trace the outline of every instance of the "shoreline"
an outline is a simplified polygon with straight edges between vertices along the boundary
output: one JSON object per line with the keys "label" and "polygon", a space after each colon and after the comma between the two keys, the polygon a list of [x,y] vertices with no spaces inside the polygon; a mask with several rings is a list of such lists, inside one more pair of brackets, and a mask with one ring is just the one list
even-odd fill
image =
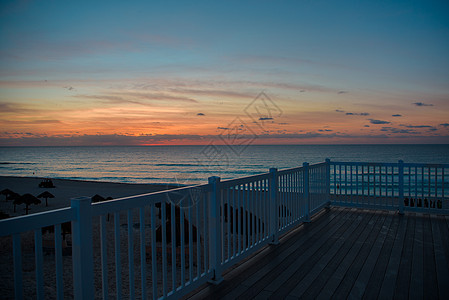
{"label": "shoreline", "polygon": [[[62,208],[70,206],[70,199],[85,196],[92,197],[97,194],[105,198],[110,197],[114,199],[175,188],[180,186],[172,184],[161,184],[157,183],[147,184],[107,182],[66,179],[51,179],[55,187],[53,188],[41,188],[37,185],[45,178],[39,177],[0,176],[0,190],[9,189],[21,195],[28,193],[37,196],[45,191],[49,192],[55,196],[54,198],[48,198],[48,206],[45,205],[45,198],[40,198],[41,203],[36,205],[30,205],[30,209],[29,214],[56,209]],[[25,215],[25,205],[16,205],[16,212],[14,212],[13,200],[6,201],[4,195],[0,195],[0,211],[7,214],[12,217]]]}

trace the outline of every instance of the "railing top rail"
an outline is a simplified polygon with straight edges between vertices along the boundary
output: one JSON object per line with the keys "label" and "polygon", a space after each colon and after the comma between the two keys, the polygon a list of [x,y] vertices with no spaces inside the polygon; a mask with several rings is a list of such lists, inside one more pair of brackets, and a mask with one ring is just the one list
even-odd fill
{"label": "railing top rail", "polygon": [[296,172],[300,171],[305,167],[301,166],[300,167],[296,167],[287,169],[279,170],[277,174],[279,175],[277,176],[280,176]]}
{"label": "railing top rail", "polygon": [[[304,166],[300,166],[298,167],[291,168],[280,170],[278,171],[278,175],[283,175],[300,171],[304,168]],[[326,165],[326,162],[320,162],[322,163],[311,164],[313,165],[308,165],[309,169],[318,168],[323,166]]]}
{"label": "railing top rail", "polygon": [[[331,166],[332,165],[339,165],[366,166],[398,166],[398,163],[393,163],[373,162],[348,162],[334,161],[330,161]],[[449,168],[449,164],[439,164],[419,163],[408,163],[404,162],[403,165],[405,167],[420,167],[441,168]]]}
{"label": "railing top rail", "polygon": [[323,163],[318,163],[310,165],[309,164],[309,169],[318,168],[325,166],[327,163],[325,162],[321,162]]}
{"label": "railing top rail", "polygon": [[345,166],[343,165],[350,166],[388,166],[393,167],[398,166],[398,163],[391,163],[373,162],[343,162],[331,161],[330,164],[333,165],[340,165]]}
{"label": "railing top rail", "polygon": [[0,236],[4,236],[11,235],[27,231],[44,227],[52,225],[71,221],[75,219],[74,211],[70,206],[65,208],[57,209],[23,216],[19,216],[6,219],[0,221]]}
{"label": "railing top rail", "polygon": [[258,174],[249,176],[232,179],[226,180],[221,181],[220,184],[221,187],[227,187],[234,186],[239,184],[243,184],[251,182],[269,178],[270,173],[261,173],[263,174]]}
{"label": "railing top rail", "polygon": [[166,202],[170,202],[169,195],[187,193],[193,189],[205,189],[209,186],[206,184],[199,185],[189,186],[166,190],[136,195],[114,199],[112,200],[94,203],[92,205],[92,212],[93,216],[97,216],[105,213],[111,213],[119,211],[132,209],[138,207],[145,205],[152,205],[156,203]]}

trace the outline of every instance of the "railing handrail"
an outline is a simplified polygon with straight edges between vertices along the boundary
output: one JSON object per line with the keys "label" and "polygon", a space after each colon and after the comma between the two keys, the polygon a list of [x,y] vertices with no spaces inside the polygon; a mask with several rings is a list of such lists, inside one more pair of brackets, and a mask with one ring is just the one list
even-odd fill
{"label": "railing handrail", "polygon": [[166,197],[168,194],[173,193],[187,192],[192,189],[202,189],[207,188],[208,184],[197,185],[189,186],[166,190],[124,197],[100,202],[92,203],[92,212],[93,216],[97,216],[105,213],[112,213],[141,206],[144,201],[146,205],[152,205],[156,203],[168,202],[168,199],[164,199],[161,197]]}
{"label": "railing handrail", "polygon": [[[334,161],[330,161],[331,166],[332,165],[339,165],[366,166],[387,166],[394,167],[398,166],[398,163],[374,162],[354,162]],[[441,168],[449,168],[449,164],[429,163],[410,163],[404,162],[403,165],[407,167],[422,167]]]}
{"label": "railing handrail", "polygon": [[6,236],[16,234],[23,232],[57,224],[73,221],[75,218],[74,211],[72,207],[67,207],[65,208],[61,208],[27,215],[8,218],[9,219],[0,220],[0,236]]}

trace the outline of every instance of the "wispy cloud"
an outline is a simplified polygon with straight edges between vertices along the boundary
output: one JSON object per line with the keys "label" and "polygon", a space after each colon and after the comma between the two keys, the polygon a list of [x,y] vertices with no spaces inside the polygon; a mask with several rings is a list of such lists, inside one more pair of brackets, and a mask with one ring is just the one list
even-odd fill
{"label": "wispy cloud", "polygon": [[336,109],[335,112],[341,113],[345,113],[345,115],[352,116],[369,116],[370,114],[371,113],[364,112],[360,113],[348,112],[343,111],[345,110]]}
{"label": "wispy cloud", "polygon": [[433,104],[429,104],[421,102],[417,102],[413,103],[413,104],[420,107],[430,106],[434,106]]}
{"label": "wispy cloud", "polygon": [[370,123],[373,124],[379,125],[380,124],[389,124],[392,122],[381,120],[373,119],[369,119]]}
{"label": "wispy cloud", "polygon": [[438,125],[445,127],[449,127],[449,123],[443,123]]}
{"label": "wispy cloud", "polygon": [[405,127],[408,128],[434,128],[433,126],[427,125],[400,125]]}
{"label": "wispy cloud", "polygon": [[409,129],[405,129],[390,127],[381,127],[383,128],[379,131],[388,132],[390,132],[396,134],[418,134],[418,132],[414,130]]}
{"label": "wispy cloud", "polygon": [[105,101],[111,103],[127,103],[143,105],[147,106],[150,105],[152,101],[167,101],[180,102],[197,103],[198,101],[194,99],[187,97],[183,97],[179,96],[169,95],[158,93],[149,93],[127,92],[115,92],[116,93],[90,95],[88,94],[81,94],[75,95],[72,97],[91,99],[96,99]]}
{"label": "wispy cloud", "polygon": [[400,114],[393,114],[392,117],[402,117],[402,115]]}
{"label": "wispy cloud", "polygon": [[365,112],[361,113],[357,113],[347,112],[346,115],[362,116],[369,116],[370,114]]}

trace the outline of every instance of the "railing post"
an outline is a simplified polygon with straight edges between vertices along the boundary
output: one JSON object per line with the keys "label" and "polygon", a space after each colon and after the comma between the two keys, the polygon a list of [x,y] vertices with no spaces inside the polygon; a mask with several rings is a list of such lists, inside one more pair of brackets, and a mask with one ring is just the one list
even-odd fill
{"label": "railing post", "polygon": [[270,168],[269,184],[270,216],[270,234],[272,237],[270,244],[275,245],[279,244],[278,234],[279,232],[279,213],[280,213],[278,193],[278,183],[277,168]]}
{"label": "railing post", "polygon": [[220,191],[219,189],[220,177],[213,176],[208,178],[208,180],[210,187],[210,191],[211,195],[210,200],[209,223],[209,227],[210,229],[209,233],[210,239],[209,252],[210,256],[211,267],[214,273],[212,280],[210,281],[214,284],[220,284],[223,280],[221,270],[222,236],[220,225]]}
{"label": "railing post", "polygon": [[328,204],[327,207],[329,207],[331,202],[330,191],[330,183],[331,179],[330,168],[330,162],[331,162],[329,158],[326,158],[325,163],[326,161],[326,195],[328,200]]}
{"label": "railing post", "polygon": [[304,191],[305,211],[305,218],[304,222],[310,222],[310,205],[309,186],[309,164],[306,162],[304,162],[303,165],[304,171],[303,169],[304,187]]}
{"label": "railing post", "polygon": [[404,161],[400,160],[398,162],[398,173],[399,179],[398,177],[399,193],[399,200],[398,198],[399,204],[399,214],[402,215],[404,214],[404,169],[403,162]]}
{"label": "railing post", "polygon": [[71,206],[74,210],[75,216],[74,221],[72,221],[72,248],[73,270],[73,277],[74,299],[94,299],[93,268],[93,259],[92,224],[91,197],[88,197],[71,198]]}

